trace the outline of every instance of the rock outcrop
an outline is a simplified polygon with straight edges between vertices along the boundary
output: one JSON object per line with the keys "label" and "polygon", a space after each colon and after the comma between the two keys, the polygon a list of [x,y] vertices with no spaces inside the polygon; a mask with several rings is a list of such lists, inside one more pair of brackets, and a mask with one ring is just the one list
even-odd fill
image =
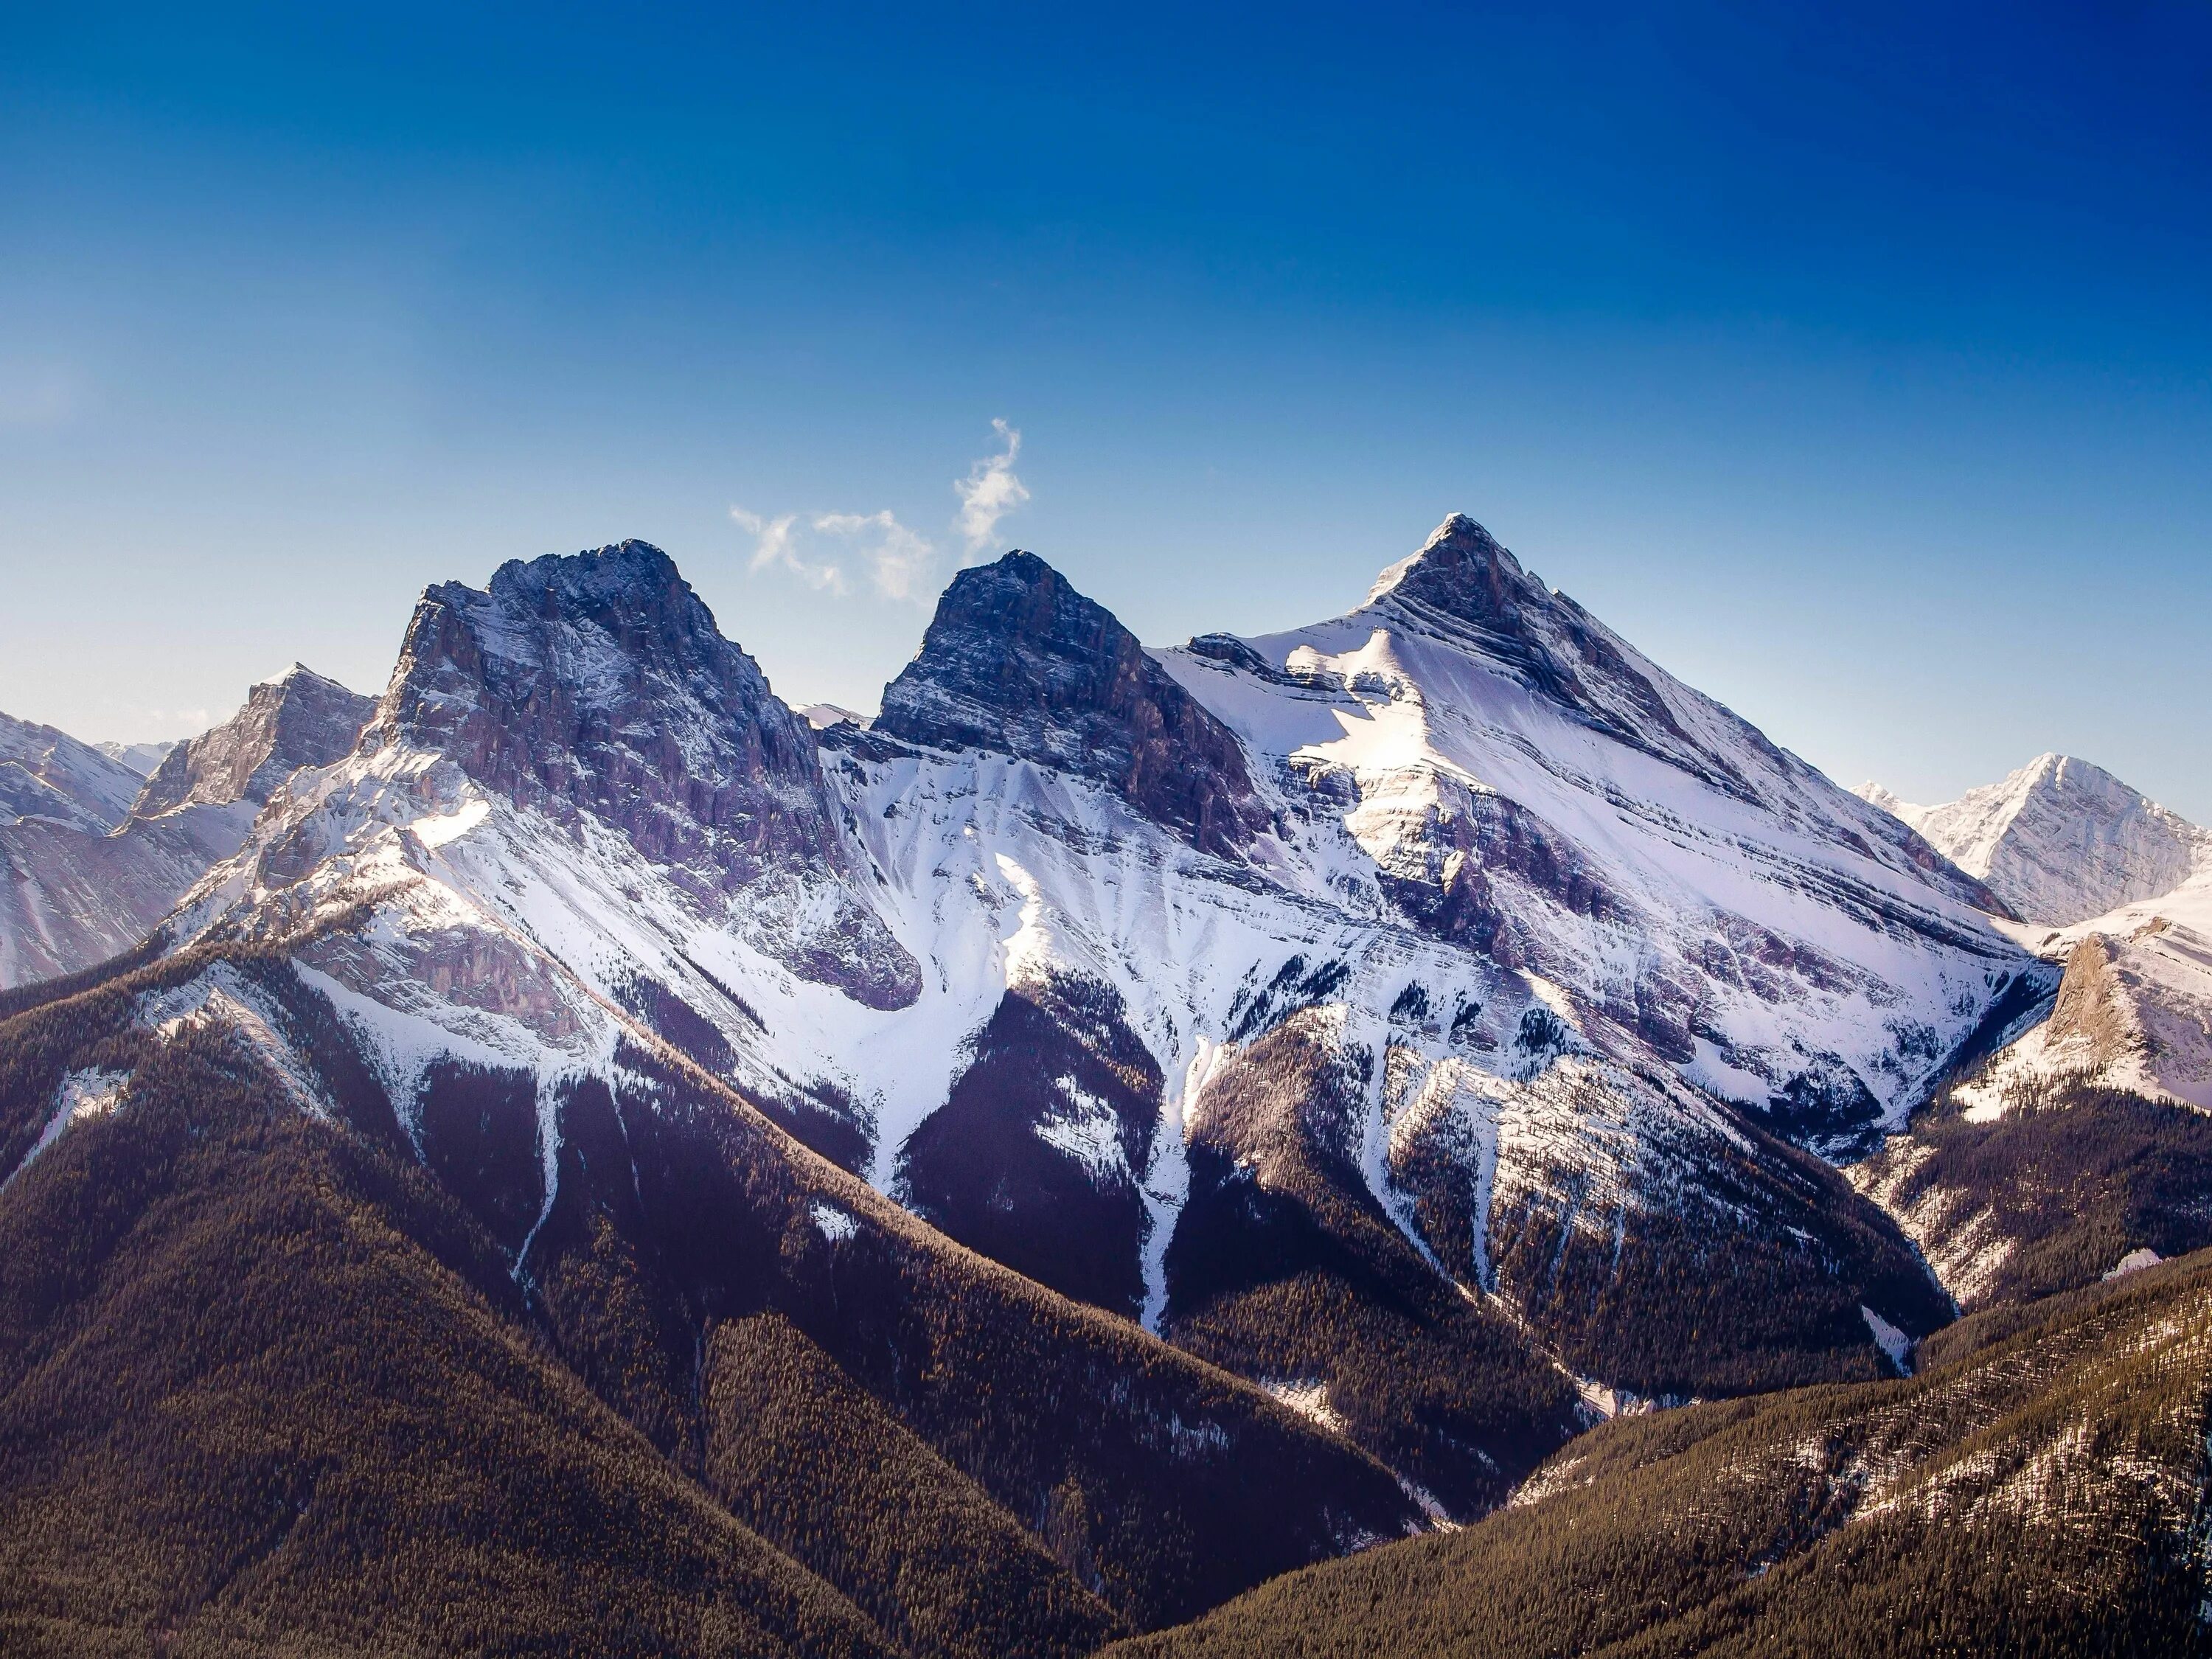
{"label": "rock outcrop", "polygon": [[228,805],[240,801],[264,804],[277,787],[300,768],[329,765],[349,752],[374,708],[374,701],[296,664],[275,679],[251,687],[246,705],[227,722],[171,749],[148,778],[133,810],[139,817],[156,817],[191,805]]}
{"label": "rock outcrop", "polygon": [[1035,555],[1017,550],[991,565],[961,572],[944,595],[916,659],[887,687],[874,730],[908,743],[938,748],[972,748],[1015,757],[1103,784],[1132,806],[1201,851],[1232,857],[1268,827],[1235,738],[1158,664],[1124,626]]}

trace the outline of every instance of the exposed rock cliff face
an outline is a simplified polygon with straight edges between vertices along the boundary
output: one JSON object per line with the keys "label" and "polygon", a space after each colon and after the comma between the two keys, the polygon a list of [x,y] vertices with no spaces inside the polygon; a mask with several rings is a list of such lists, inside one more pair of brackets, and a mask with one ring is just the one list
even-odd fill
{"label": "exposed rock cliff face", "polygon": [[244,800],[260,805],[295,769],[328,765],[349,752],[375,707],[374,701],[296,664],[276,679],[252,687],[246,705],[232,719],[201,736],[172,748],[149,776],[133,811],[142,818],[161,816],[189,805],[227,805]]}
{"label": "exposed rock cliff face", "polygon": [[917,744],[1003,753],[1105,785],[1140,812],[1205,852],[1231,855],[1268,827],[1235,738],[1152,659],[1127,628],[1033,554],[1014,550],[991,565],[960,573],[944,596],[916,658],[886,690],[875,731]]}
{"label": "exposed rock cliff face", "polygon": [[1991,1119],[2056,1087],[2087,1085],[2117,1089],[2212,1112],[2212,882],[2201,880],[2045,937],[2045,951],[2065,964],[2051,1018],[2004,1048],[1955,1091],[1971,1115]]}
{"label": "exposed rock cliff face", "polygon": [[591,552],[502,565],[483,592],[452,582],[430,588],[418,605],[393,680],[380,707],[374,741],[401,740],[442,753],[487,788],[564,823],[586,812],[623,830],[642,854],[679,869],[708,890],[734,890],[786,856],[836,860],[840,851],[809,728],[775,698],[752,659],[721,636],[711,615],[659,550],[634,540]]}
{"label": "exposed rock cliff face", "polygon": [[620,832],[636,852],[698,903],[744,908],[763,945],[803,977],[837,985],[872,1006],[902,1006],[917,994],[915,963],[843,884],[855,869],[823,783],[812,729],[775,696],[754,660],[726,638],[665,553],[630,540],[591,552],[504,564],[483,592],[453,582],[428,589],[417,606],[398,665],[366,742],[371,747],[398,744],[444,756],[482,787],[574,831],[586,818]]}

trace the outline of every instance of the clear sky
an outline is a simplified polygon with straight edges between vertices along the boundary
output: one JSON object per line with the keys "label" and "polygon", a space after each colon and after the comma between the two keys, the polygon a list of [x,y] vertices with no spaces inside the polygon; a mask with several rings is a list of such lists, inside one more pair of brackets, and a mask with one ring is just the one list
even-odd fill
{"label": "clear sky", "polygon": [[970,554],[1032,547],[1152,641],[1287,627],[1342,611],[1449,510],[1466,510],[1631,640],[1848,784],[1875,775],[1911,799],[1942,799],[2053,747],[2089,757],[2203,822],[2212,810],[2212,7],[2040,6],[1387,7],[106,7],[0,8],[0,708],[95,738],[174,737],[204,725],[291,659],[378,690],[422,585],[635,534],[664,546],[786,696],[866,707],[917,644],[933,594]]}

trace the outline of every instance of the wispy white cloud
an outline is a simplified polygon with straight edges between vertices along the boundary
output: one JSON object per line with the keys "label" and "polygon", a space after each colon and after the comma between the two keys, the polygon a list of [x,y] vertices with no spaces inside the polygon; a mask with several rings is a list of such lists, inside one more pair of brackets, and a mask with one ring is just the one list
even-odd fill
{"label": "wispy white cloud", "polygon": [[769,518],[732,505],[729,511],[732,520],[755,539],[755,546],[748,568],[754,574],[770,568],[782,568],[799,576],[811,586],[842,596],[848,591],[842,568],[834,563],[810,560],[802,556],[796,543],[799,514],[787,514]]}
{"label": "wispy white cloud", "polygon": [[[866,568],[874,592],[896,602],[926,602],[933,593],[941,551],[931,538],[900,521],[892,512],[787,514],[769,517],[732,505],[730,517],[754,542],[749,568],[754,574],[773,568],[795,574],[815,587],[842,597],[852,591],[844,572],[855,565]],[[962,504],[952,525],[972,556],[988,546],[1000,520],[1030,499],[1030,492],[1012,470],[1020,448],[1021,433],[1001,419],[991,424],[1004,446],[1000,453],[978,459],[953,487]]]}
{"label": "wispy white cloud", "polygon": [[1030,492],[1012,469],[1021,447],[1021,432],[1002,419],[994,419],[991,425],[1005,446],[1000,453],[975,461],[966,477],[953,485],[961,504],[955,523],[971,556],[984,551],[992,541],[1000,520],[1030,499]]}
{"label": "wispy white cloud", "polygon": [[818,515],[811,521],[815,531],[847,539],[868,560],[874,588],[885,598],[901,601],[925,599],[939,551],[928,538],[898,521],[891,511],[883,510],[872,514],[831,514]]}

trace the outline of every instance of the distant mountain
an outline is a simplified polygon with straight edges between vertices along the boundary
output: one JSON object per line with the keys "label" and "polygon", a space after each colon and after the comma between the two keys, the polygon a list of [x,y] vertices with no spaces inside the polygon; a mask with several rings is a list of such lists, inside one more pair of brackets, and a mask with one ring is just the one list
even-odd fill
{"label": "distant mountain", "polygon": [[2008,929],[2063,969],[2054,991],[1976,1048],[1909,1127],[1850,1172],[1853,1183],[1899,1218],[1961,1306],[1974,1308],[2090,1284],[2139,1250],[2172,1256],[2212,1243],[2212,836],[2082,761],[2047,754],[1998,783],[1942,808],[1911,807],[1869,786],[1865,793],[1987,880],[2027,924]]}
{"label": "distant mountain", "polygon": [[102,755],[125,766],[143,777],[150,775],[177,744],[173,742],[152,742],[127,744],[118,742],[106,741],[94,745]]}
{"label": "distant mountain", "polygon": [[296,664],[274,680],[252,686],[245,706],[228,720],[197,738],[173,745],[149,775],[133,810],[137,817],[159,817],[192,806],[227,807],[246,802],[258,808],[291,773],[302,767],[326,765],[349,750],[374,708],[374,701]]}
{"label": "distant mountain", "polygon": [[2212,873],[2212,832],[2191,824],[2087,762],[2046,753],[1996,783],[1970,791],[1956,801],[1932,807],[1907,804],[1875,783],[1861,786],[1859,794],[1916,830],[1961,869],[1984,880],[2013,915],[2026,921],[2063,927],[2177,888],[2195,875]]}
{"label": "distant mountain", "polygon": [[104,832],[116,828],[127,815],[143,783],[143,775],[121,762],[52,727],[21,721],[0,714],[0,824],[18,823],[28,817],[65,827]]}
{"label": "distant mountain", "polygon": [[370,701],[296,665],[276,681],[254,687],[240,714],[202,737],[164,748],[149,776],[137,769],[154,746],[113,752],[0,715],[0,857],[9,878],[0,889],[0,989],[82,970],[137,945],[212,865],[236,853],[270,792],[299,766],[326,764],[347,750],[372,707]]}
{"label": "distant mountain", "polygon": [[2167,1257],[2212,1243],[2212,878],[2203,878],[2061,930],[2022,930],[2064,967],[2053,999],[1978,1057],[1877,1153],[1849,1172],[1853,1183],[1900,1220],[1960,1304],[1969,1308],[2088,1284],[2139,1249]]}

